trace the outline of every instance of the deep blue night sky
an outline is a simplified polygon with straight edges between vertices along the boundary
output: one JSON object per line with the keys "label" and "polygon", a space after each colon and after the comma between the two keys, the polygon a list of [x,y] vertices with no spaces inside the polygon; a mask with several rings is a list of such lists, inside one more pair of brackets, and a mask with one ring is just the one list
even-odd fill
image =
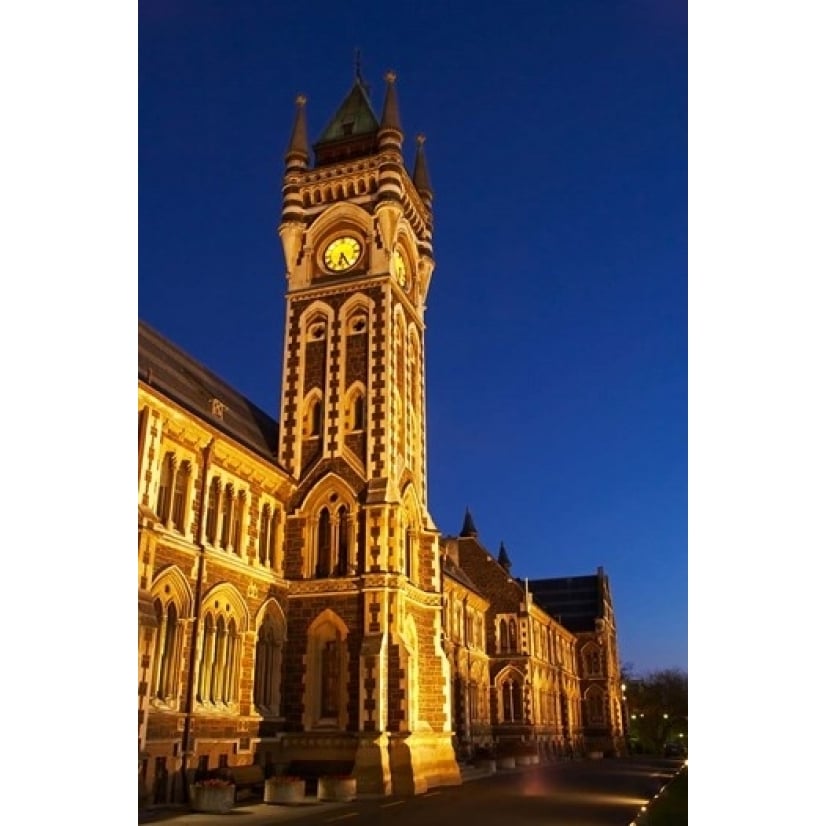
{"label": "deep blue night sky", "polygon": [[426,316],[429,511],[443,533],[456,534],[468,505],[484,543],[494,554],[504,540],[517,577],[591,575],[602,564],[610,578],[619,628],[619,658],[637,672],[687,666],[687,4],[662,0],[548,2],[283,3],[143,0],[139,4],[139,315],[277,418],[286,284],[278,232],[282,162],[298,93],[307,94],[310,140],[316,139],[353,83],[355,49],[380,112],[386,69],[395,69],[407,157],[412,160],[415,133],[423,132],[435,200],[435,267]]}

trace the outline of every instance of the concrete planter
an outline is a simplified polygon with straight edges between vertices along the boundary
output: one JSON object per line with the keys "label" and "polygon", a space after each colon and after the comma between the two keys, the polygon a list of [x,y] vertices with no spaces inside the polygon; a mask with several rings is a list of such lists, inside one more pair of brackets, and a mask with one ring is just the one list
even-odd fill
{"label": "concrete planter", "polygon": [[497,765],[497,761],[492,758],[484,758],[475,760],[475,765],[477,768],[486,770],[488,773],[492,774],[496,772]]}
{"label": "concrete planter", "polygon": [[219,786],[199,786],[194,784],[189,786],[190,796],[190,807],[193,812],[214,813],[224,813],[229,811],[233,808],[235,800],[235,785]]}
{"label": "concrete planter", "polygon": [[498,769],[512,769],[516,768],[516,758],[513,756],[503,756],[497,758],[496,763]]}
{"label": "concrete planter", "polygon": [[517,755],[515,758],[516,766],[525,766],[532,765],[532,755]]}
{"label": "concrete planter", "polygon": [[591,751],[587,753],[589,759],[603,759],[604,754],[603,751]]}
{"label": "concrete planter", "polygon": [[318,787],[317,796],[319,800],[334,801],[351,801],[355,799],[356,795],[356,778],[352,777],[320,777],[318,781]]}
{"label": "concrete planter", "polygon": [[299,778],[287,778],[283,777],[274,777],[265,781],[264,790],[264,802],[269,803],[284,804],[299,803],[304,801],[306,790],[306,780]]}

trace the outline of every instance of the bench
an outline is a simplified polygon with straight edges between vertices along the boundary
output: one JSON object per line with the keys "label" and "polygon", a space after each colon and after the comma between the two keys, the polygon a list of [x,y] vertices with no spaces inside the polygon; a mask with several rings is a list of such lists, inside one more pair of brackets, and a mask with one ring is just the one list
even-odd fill
{"label": "bench", "polygon": [[[264,768],[258,764],[230,766],[220,770],[222,777],[234,783],[236,790],[236,800],[259,794],[263,796],[265,777]],[[242,792],[240,798],[238,792]]]}

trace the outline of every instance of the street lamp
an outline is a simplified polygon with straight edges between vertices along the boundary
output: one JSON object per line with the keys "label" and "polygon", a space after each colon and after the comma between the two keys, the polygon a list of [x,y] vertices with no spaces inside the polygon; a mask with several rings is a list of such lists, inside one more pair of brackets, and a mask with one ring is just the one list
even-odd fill
{"label": "street lamp", "polygon": [[621,684],[621,701],[622,719],[621,719],[623,734],[623,738],[626,755],[631,755],[631,744],[630,725],[628,709],[628,702],[626,694],[626,685],[623,681]]}

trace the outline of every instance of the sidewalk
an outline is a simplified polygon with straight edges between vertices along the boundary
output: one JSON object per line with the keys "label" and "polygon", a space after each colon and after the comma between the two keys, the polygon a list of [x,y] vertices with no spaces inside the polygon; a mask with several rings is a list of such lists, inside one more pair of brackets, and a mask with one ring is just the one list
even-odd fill
{"label": "sidewalk", "polygon": [[229,826],[234,823],[240,823],[258,826],[295,820],[311,814],[340,809],[350,804],[342,802],[320,802],[310,798],[306,803],[289,805],[267,804],[256,801],[236,804],[231,811],[224,814],[193,813],[183,804],[149,808],[139,814],[138,822],[142,824],[171,822],[178,826]]}
{"label": "sidewalk", "polygon": [[[178,826],[229,826],[235,822],[242,823],[246,826],[260,826],[299,819],[308,815],[339,810],[348,806],[347,802],[320,802],[311,798],[304,803],[287,805],[263,803],[257,800],[236,804],[231,811],[224,814],[193,813],[183,804],[173,804],[149,807],[139,813],[138,824],[169,823]],[[464,783],[491,776],[487,770],[472,766],[460,765],[462,781]]]}

